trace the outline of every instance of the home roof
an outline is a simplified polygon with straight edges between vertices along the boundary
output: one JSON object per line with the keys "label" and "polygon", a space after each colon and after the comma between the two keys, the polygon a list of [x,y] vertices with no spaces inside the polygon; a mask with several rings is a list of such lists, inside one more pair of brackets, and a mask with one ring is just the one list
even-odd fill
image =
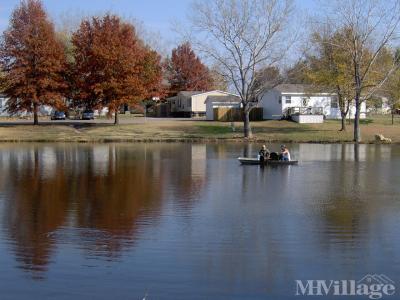
{"label": "home roof", "polygon": [[225,95],[220,97],[229,96],[239,97],[237,95],[227,92],[217,90],[213,90],[211,91],[181,91],[176,95],[177,96],[166,98],[170,100],[177,99],[180,97],[186,98],[190,98],[194,96],[201,95],[218,92],[219,93],[223,94]]}
{"label": "home roof", "polygon": [[204,93],[205,92],[199,91],[182,91],[177,94],[180,95],[184,97],[192,97],[192,96]]}
{"label": "home roof", "polygon": [[167,98],[167,99],[172,100],[178,99],[179,97],[190,98],[195,95],[201,94],[205,92],[197,91],[180,91],[182,92],[177,92],[179,93],[175,96]]}
{"label": "home roof", "polygon": [[323,91],[325,90],[321,87],[314,86],[309,84],[281,84],[276,86],[274,89],[277,90],[282,93],[297,94],[332,94],[328,91]]}
{"label": "home roof", "polygon": [[205,101],[205,103],[210,102],[229,102],[238,103],[241,101],[239,97],[235,95],[226,95],[222,96],[208,96]]}
{"label": "home roof", "polygon": [[194,96],[207,94],[212,93],[221,93],[221,94],[237,96],[237,95],[228,92],[217,90],[213,90],[209,91],[182,91],[177,94],[184,96],[185,97],[190,97]]}

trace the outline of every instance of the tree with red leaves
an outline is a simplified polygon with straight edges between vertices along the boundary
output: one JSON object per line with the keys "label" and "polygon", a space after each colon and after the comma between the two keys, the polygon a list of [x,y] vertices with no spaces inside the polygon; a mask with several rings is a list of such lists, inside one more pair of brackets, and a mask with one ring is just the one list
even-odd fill
{"label": "tree with red leaves", "polygon": [[23,111],[27,111],[34,114],[34,124],[38,125],[38,110],[41,105],[49,105],[55,107],[59,107],[63,105],[62,99],[63,91],[65,84],[63,77],[63,73],[65,66],[65,57],[62,44],[57,40],[52,22],[49,20],[40,0],[25,0],[14,10],[10,23],[10,27],[3,33],[0,49],[0,66],[3,73],[2,80],[3,92],[9,99],[7,102],[7,109],[9,113],[14,114]]}
{"label": "tree with red leaves", "polygon": [[144,99],[149,99],[153,97],[162,97],[166,95],[166,90],[162,83],[163,76],[161,60],[161,56],[155,51],[147,47],[144,48],[145,54],[140,64],[141,67],[140,78],[145,91]]}
{"label": "tree with red leaves", "polygon": [[119,124],[118,112],[123,105],[132,105],[142,100],[161,83],[161,68],[158,55],[154,52],[146,48],[136,35],[134,27],[130,24],[123,22],[119,17],[108,14],[101,18],[96,17],[82,22],[78,31],[73,34],[72,42],[75,48],[75,57],[73,67],[75,76],[74,84],[76,88],[78,99],[89,109],[108,107],[110,113],[115,113],[115,124]]}
{"label": "tree with red leaves", "polygon": [[172,50],[172,56],[166,60],[165,66],[167,74],[167,78],[170,84],[170,89],[172,93],[176,93],[180,91],[206,91],[211,89],[213,85],[213,81],[212,76],[209,70],[196,55],[192,49],[190,43],[187,42]]}

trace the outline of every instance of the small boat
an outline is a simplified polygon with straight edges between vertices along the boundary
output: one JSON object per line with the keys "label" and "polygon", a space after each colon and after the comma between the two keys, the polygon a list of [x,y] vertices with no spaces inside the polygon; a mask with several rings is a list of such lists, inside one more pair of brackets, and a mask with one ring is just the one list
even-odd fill
{"label": "small boat", "polygon": [[297,165],[299,161],[295,160],[288,161],[276,160],[266,160],[262,163],[258,158],[249,158],[239,157],[238,159],[241,164],[246,165],[262,165],[260,164],[269,165]]}

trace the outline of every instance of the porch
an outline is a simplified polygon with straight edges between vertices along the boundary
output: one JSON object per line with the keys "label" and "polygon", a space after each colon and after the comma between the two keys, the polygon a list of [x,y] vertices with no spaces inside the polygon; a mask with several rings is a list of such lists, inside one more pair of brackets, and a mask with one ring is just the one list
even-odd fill
{"label": "porch", "polygon": [[287,114],[286,112],[287,117],[295,122],[300,123],[323,123],[324,121],[323,107],[291,107],[287,109]]}

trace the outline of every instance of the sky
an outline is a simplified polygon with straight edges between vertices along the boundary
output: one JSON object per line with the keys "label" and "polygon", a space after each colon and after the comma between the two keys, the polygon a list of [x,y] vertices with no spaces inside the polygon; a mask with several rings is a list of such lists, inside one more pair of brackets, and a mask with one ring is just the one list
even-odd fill
{"label": "sky", "polygon": [[[108,11],[116,13],[127,18],[134,18],[142,21],[149,30],[158,32],[169,37],[173,36],[173,32],[171,32],[171,23],[175,20],[184,21],[190,4],[189,0],[91,0],[42,0],[48,12],[55,23],[66,16],[76,17],[97,14]],[[19,4],[19,0],[0,0],[0,32],[6,29],[13,9]]]}
{"label": "sky", "polygon": [[[147,30],[158,33],[167,43],[174,43],[177,37],[172,24],[177,21],[184,26],[187,24],[187,16],[189,12],[191,0],[43,0],[44,5],[55,24],[59,23],[67,18],[75,19],[76,20],[83,16],[98,14],[108,11],[118,14],[125,18],[135,19],[141,21]],[[0,32],[3,32],[7,27],[13,9],[19,4],[20,0],[0,0]],[[315,8],[314,0],[296,0],[296,4],[303,9],[308,10]]]}

